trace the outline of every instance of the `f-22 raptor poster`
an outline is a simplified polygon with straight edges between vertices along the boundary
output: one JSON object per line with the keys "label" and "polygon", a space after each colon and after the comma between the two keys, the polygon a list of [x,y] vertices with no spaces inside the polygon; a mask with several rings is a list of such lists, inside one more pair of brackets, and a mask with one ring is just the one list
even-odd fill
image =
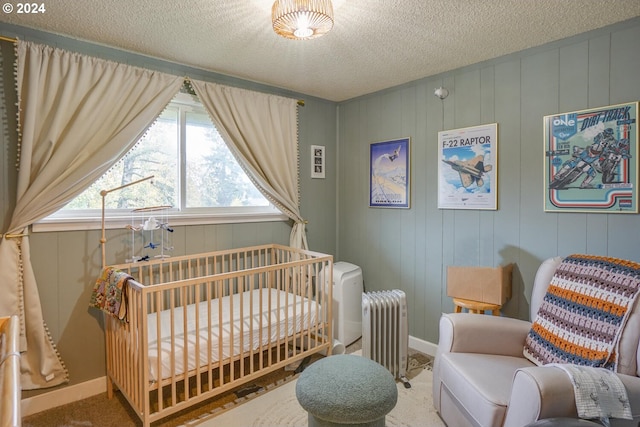
{"label": "f-22 raptor poster", "polygon": [[546,116],[544,118],[545,150],[544,190],[545,194],[545,211],[572,212],[638,213],[637,191],[638,173],[638,102],[628,103]]}
{"label": "f-22 raptor poster", "polygon": [[438,207],[444,209],[480,209],[493,210],[497,209],[497,123],[452,130],[438,132],[439,159],[438,166]]}

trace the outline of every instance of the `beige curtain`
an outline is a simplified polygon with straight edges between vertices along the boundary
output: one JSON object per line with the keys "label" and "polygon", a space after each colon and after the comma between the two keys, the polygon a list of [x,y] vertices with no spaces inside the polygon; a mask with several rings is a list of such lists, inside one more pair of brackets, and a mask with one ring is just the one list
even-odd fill
{"label": "beige curtain", "polygon": [[230,146],[230,149],[253,181],[267,198],[294,222],[289,244],[293,247],[307,249],[305,223],[299,211],[299,183],[298,179],[299,163],[297,129],[297,100],[206,82],[192,80],[191,83],[197,95],[211,116],[219,131]]}
{"label": "beige curtain", "polygon": [[19,41],[17,45],[17,85],[19,100],[19,117],[21,136],[16,204],[9,227],[0,242],[0,315],[18,314],[21,320],[22,382],[23,390],[54,386],[67,381],[67,373],[44,323],[35,278],[29,256],[28,225],[56,211],[90,185],[130,149],[175,95],[183,83],[183,78],[81,55],[38,44]]}

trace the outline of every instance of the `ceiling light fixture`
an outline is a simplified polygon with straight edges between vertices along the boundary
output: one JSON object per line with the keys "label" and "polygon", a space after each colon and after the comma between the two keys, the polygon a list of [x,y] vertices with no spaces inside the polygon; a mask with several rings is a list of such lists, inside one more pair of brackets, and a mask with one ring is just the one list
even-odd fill
{"label": "ceiling light fixture", "polygon": [[334,22],[333,13],[333,8],[331,0],[276,0],[272,7],[272,22],[274,31],[279,35],[291,39],[309,39],[319,37],[329,32],[333,27]]}

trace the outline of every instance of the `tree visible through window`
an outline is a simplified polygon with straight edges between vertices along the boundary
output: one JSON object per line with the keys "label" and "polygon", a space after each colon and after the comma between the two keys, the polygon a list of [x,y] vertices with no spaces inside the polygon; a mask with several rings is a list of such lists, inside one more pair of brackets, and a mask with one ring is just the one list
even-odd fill
{"label": "tree visible through window", "polygon": [[105,207],[109,210],[129,210],[152,206],[172,206],[176,212],[182,212],[236,208],[271,208],[269,203],[251,182],[230,151],[202,106],[193,96],[180,93],[134,147],[103,176],[85,191],[65,206],[60,212],[66,216],[82,211],[100,209],[102,202],[100,192],[121,186],[149,176],[154,176],[151,184],[133,185],[107,195]]}

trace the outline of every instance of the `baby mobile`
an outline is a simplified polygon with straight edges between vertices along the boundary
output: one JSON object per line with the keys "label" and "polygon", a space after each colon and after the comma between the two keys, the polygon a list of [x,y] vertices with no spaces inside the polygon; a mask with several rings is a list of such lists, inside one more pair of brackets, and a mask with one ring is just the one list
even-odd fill
{"label": "baby mobile", "polygon": [[[152,257],[157,258],[167,258],[173,249],[171,235],[174,230],[168,225],[168,213],[172,206],[164,205],[139,208],[132,210],[131,223],[125,226],[131,232],[130,257],[124,262],[131,263],[147,261]],[[102,199],[102,234],[100,239],[102,251],[102,259],[103,269],[106,265],[106,242],[107,242],[105,230],[105,198],[110,193],[154,178],[154,176],[147,177],[115,188],[100,191]],[[136,251],[136,241],[140,242],[139,249]]]}
{"label": "baby mobile", "polygon": [[[174,249],[171,245],[171,234],[174,230],[168,225],[168,210],[172,207],[167,205],[156,206],[134,209],[132,212],[132,224],[126,226],[127,229],[131,230],[131,258],[125,262],[133,262],[146,261],[150,259],[150,255],[146,254],[142,255],[136,255],[136,240],[141,240],[142,249],[146,252],[156,252],[154,258],[166,258],[171,255],[166,254]],[[136,224],[136,219],[140,221]]]}

